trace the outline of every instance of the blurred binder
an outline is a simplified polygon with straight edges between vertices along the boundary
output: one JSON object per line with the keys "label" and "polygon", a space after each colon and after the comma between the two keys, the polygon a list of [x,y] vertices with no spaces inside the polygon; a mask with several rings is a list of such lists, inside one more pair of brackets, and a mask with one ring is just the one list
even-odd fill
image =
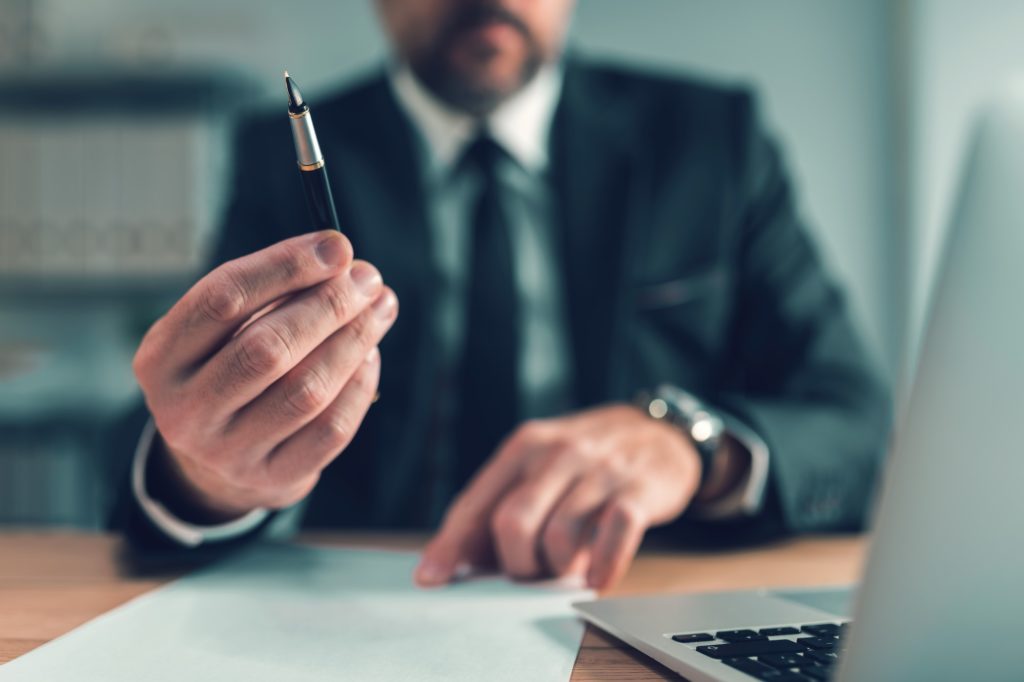
{"label": "blurred binder", "polygon": [[173,76],[48,73],[29,73],[0,80],[0,277],[7,279],[45,279],[50,282],[188,277],[200,266],[204,241],[220,211],[227,117],[250,93],[243,79],[204,73]]}

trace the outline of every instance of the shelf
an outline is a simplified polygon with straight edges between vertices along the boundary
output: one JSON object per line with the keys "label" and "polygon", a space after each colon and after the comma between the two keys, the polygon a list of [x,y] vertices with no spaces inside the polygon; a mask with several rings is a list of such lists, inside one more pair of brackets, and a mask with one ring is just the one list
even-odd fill
{"label": "shelf", "polygon": [[198,277],[193,274],[178,273],[163,275],[136,275],[121,277],[64,277],[60,276],[44,277],[11,277],[0,276],[0,299],[16,299],[20,301],[59,300],[78,301],[89,300],[144,301],[179,295],[189,288]]}
{"label": "shelf", "polygon": [[30,103],[32,114],[58,115],[64,117],[92,113],[105,113],[134,116],[151,114],[163,117],[199,113],[225,114],[250,103],[258,92],[250,78],[236,71],[224,70],[168,70],[64,68],[59,70],[33,69],[0,75],[0,115],[24,115],[26,102]]}

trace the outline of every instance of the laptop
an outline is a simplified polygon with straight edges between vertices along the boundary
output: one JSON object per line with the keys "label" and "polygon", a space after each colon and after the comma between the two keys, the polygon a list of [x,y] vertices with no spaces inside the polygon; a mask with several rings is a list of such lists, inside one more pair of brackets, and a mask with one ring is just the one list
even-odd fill
{"label": "laptop", "polygon": [[601,599],[574,605],[583,618],[695,682],[734,682],[838,679],[842,682],[922,680],[1024,680],[1024,647],[1017,629],[1024,617],[1024,145],[1024,81],[1004,93],[984,111],[975,130],[929,316],[912,393],[882,484],[866,570],[857,592],[774,590]]}

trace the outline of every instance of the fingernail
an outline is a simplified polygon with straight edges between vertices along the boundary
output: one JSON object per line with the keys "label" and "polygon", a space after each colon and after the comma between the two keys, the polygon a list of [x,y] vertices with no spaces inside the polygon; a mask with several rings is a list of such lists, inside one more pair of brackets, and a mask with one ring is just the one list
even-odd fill
{"label": "fingernail", "polygon": [[378,359],[379,355],[379,350],[377,347],[373,347],[368,353],[365,358],[365,362],[368,364],[373,364]]}
{"label": "fingernail", "polygon": [[350,276],[359,291],[366,296],[371,296],[378,290],[381,283],[381,277],[378,271],[371,264],[361,261],[354,263],[350,272]]}
{"label": "fingernail", "polygon": [[391,317],[397,301],[393,293],[389,291],[376,300],[372,306],[375,314],[380,319],[385,320]]}
{"label": "fingernail", "polygon": [[437,585],[446,582],[448,576],[446,574],[443,567],[436,562],[429,560],[424,560],[419,566],[416,571],[416,577],[419,582],[425,585]]}
{"label": "fingernail", "polygon": [[339,236],[332,236],[324,239],[319,242],[316,247],[316,254],[318,258],[325,266],[330,268],[335,267],[341,263],[344,254],[343,241]]}

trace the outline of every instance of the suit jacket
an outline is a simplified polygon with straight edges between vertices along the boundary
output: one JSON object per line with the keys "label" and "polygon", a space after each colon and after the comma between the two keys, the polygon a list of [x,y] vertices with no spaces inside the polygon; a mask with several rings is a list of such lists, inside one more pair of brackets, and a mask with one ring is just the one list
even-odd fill
{"label": "suit jacket", "polygon": [[[668,529],[672,536],[741,539],[791,532],[861,528],[890,424],[888,393],[872,369],[851,321],[840,289],[829,278],[795,209],[790,182],[774,144],[763,134],[750,93],[680,78],[642,73],[569,59],[551,136],[551,180],[557,206],[558,254],[567,299],[576,407],[631,400],[637,391],[666,382],[686,389],[742,419],[765,440],[771,451],[770,480],[764,509],[758,517],[714,524],[685,516]],[[325,470],[309,501],[304,523],[310,526],[413,527],[433,524],[425,481],[433,475],[434,396],[440,376],[430,324],[437,275],[427,255],[431,252],[413,130],[381,73],[315,105],[320,143],[327,159],[341,223],[358,256],[374,263],[402,302],[399,320],[382,343],[381,394],[349,449]],[[212,261],[214,266],[303,231],[306,213],[289,130],[282,112],[274,111],[240,126],[231,200]],[[141,542],[154,537],[125,484],[115,523]]]}

